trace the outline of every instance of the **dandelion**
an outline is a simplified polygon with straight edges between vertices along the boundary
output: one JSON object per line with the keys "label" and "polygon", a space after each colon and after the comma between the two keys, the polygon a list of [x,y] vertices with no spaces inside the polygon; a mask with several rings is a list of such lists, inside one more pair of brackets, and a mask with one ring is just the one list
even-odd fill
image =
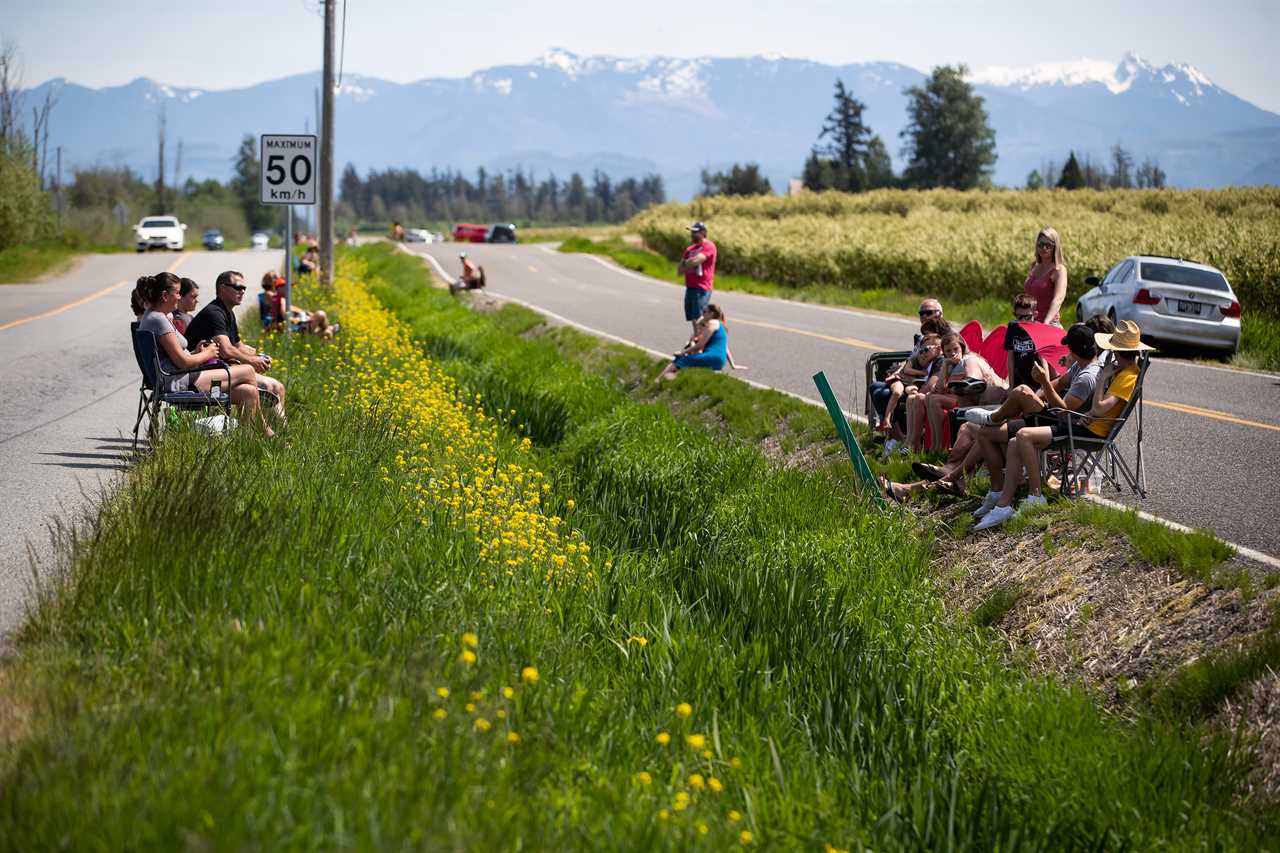
{"label": "dandelion", "polygon": [[713,776],[712,776],[707,779],[707,786],[714,792],[719,792],[723,791],[723,785],[719,779]]}
{"label": "dandelion", "polygon": [[741,844],[748,845],[752,843],[753,837],[752,833],[748,830],[742,830],[739,835],[739,840]]}
{"label": "dandelion", "polygon": [[735,756],[730,759],[730,765],[735,769],[741,769],[743,765],[741,759]]}
{"label": "dandelion", "polygon": [[437,720],[441,720],[445,719],[447,715],[447,711],[443,708],[437,708],[433,713],[433,717]]}
{"label": "dandelion", "polygon": [[702,753],[703,757],[707,759],[713,758],[714,754],[711,749],[705,749]]}
{"label": "dandelion", "polygon": [[473,664],[476,662],[477,658],[474,652],[469,649],[464,649],[459,657],[461,661],[466,664]]}
{"label": "dandelion", "polygon": [[697,830],[699,834],[704,835],[708,834],[709,828],[707,824],[703,822],[697,823]]}
{"label": "dandelion", "polygon": [[534,685],[539,679],[539,672],[535,667],[527,666],[521,670],[521,679],[525,684]]}
{"label": "dandelion", "polygon": [[648,642],[647,638],[637,635],[632,635],[628,640],[628,644],[633,643],[637,644],[642,648],[647,646]]}
{"label": "dandelion", "polygon": [[464,710],[468,713],[473,713],[476,708],[475,704],[469,702],[464,706]]}
{"label": "dandelion", "polygon": [[514,689],[508,686],[504,686],[501,691],[504,698],[511,700],[514,696]]}
{"label": "dandelion", "polygon": [[569,510],[575,508],[576,504],[573,499],[568,499],[566,502],[566,506]]}
{"label": "dandelion", "polygon": [[688,777],[689,786],[695,789],[703,789],[705,782],[704,778],[701,774],[695,773]]}
{"label": "dandelion", "polygon": [[490,722],[484,718],[477,718],[473,725],[476,730],[482,733],[490,731],[491,726]]}
{"label": "dandelion", "polygon": [[507,743],[511,745],[518,745],[521,741],[521,736],[517,733],[511,730],[506,737]]}
{"label": "dandelion", "polygon": [[670,735],[664,731],[662,731],[657,734],[655,739],[658,744],[664,746],[668,745],[671,739]]}
{"label": "dandelion", "polygon": [[462,634],[462,642],[464,645],[473,649],[478,648],[478,638],[476,634],[472,632],[466,632]]}
{"label": "dandelion", "polygon": [[448,687],[445,687],[438,687],[435,691],[436,695],[442,699],[447,699],[450,695],[450,691]]}
{"label": "dandelion", "polygon": [[471,700],[476,701],[480,701],[484,698],[485,692],[482,690],[477,690],[470,693]]}
{"label": "dandelion", "polygon": [[730,823],[735,823],[741,820],[742,816],[741,813],[736,810],[730,810],[727,815],[727,818]]}
{"label": "dandelion", "polygon": [[681,791],[676,793],[673,799],[672,808],[677,812],[685,810],[690,805],[690,798],[688,792]]}
{"label": "dandelion", "polygon": [[636,780],[639,784],[647,786],[652,783],[652,779],[651,774],[646,771],[641,771],[636,774]]}
{"label": "dandelion", "polygon": [[689,746],[695,749],[702,750],[705,746],[705,736],[701,734],[691,734],[686,737],[686,741]]}
{"label": "dandelion", "polygon": [[669,811],[665,809],[661,809],[657,812],[657,816],[659,820],[665,821],[669,819]]}
{"label": "dandelion", "polygon": [[692,713],[692,708],[690,704],[685,702],[682,702],[677,705],[675,710],[677,715],[683,718],[688,718]]}

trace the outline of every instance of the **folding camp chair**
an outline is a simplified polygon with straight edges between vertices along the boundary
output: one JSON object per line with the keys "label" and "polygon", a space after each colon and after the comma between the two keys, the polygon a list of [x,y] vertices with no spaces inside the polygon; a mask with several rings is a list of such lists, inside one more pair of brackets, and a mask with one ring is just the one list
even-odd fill
{"label": "folding camp chair", "polygon": [[[1046,413],[1066,418],[1067,434],[1049,445],[1040,455],[1041,470],[1047,470],[1047,457],[1052,451],[1059,454],[1057,470],[1064,496],[1078,496],[1082,487],[1096,471],[1119,493],[1124,491],[1122,483],[1141,497],[1146,498],[1146,488],[1142,441],[1143,433],[1143,384],[1151,360],[1146,352],[1138,357],[1138,374],[1133,393],[1117,417],[1111,419],[1095,418],[1095,421],[1112,421],[1108,436],[1102,437],[1085,428],[1075,414],[1062,409],[1045,409]],[[1137,429],[1135,458],[1131,466],[1115,442],[1129,419],[1135,420]],[[1104,393],[1100,387],[1096,393]]]}
{"label": "folding camp chair", "polygon": [[[138,411],[133,432],[133,449],[136,453],[144,419],[147,423],[147,440],[153,446],[160,434],[162,407],[169,406],[183,410],[206,410],[219,407],[229,420],[231,409],[230,396],[231,374],[228,364],[220,361],[173,373],[166,372],[161,365],[159,349],[154,332],[139,330],[137,321],[130,324],[133,349],[142,377],[139,393]],[[183,375],[200,373],[209,370],[225,371],[226,377],[221,398],[196,390],[170,392],[161,390],[169,379]]]}
{"label": "folding camp chair", "polygon": [[883,381],[885,377],[894,366],[904,361],[912,355],[912,351],[874,352],[865,361],[865,413],[868,423],[873,425],[877,423],[879,416],[874,407],[871,396],[871,387],[874,382]]}

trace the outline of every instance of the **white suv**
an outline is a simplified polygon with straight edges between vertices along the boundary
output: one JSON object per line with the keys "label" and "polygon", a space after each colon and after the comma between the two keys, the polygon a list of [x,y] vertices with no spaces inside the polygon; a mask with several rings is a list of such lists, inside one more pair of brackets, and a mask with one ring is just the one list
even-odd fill
{"label": "white suv", "polygon": [[136,234],[136,252],[142,252],[152,249],[166,249],[180,251],[184,249],[184,233],[187,227],[174,216],[153,216],[142,219],[135,228]]}

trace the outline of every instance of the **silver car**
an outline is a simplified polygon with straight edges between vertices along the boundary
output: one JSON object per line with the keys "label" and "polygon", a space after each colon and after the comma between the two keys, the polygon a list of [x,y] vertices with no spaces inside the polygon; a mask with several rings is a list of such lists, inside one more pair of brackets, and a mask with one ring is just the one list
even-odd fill
{"label": "silver car", "polygon": [[1076,318],[1078,322],[1100,312],[1113,320],[1133,320],[1140,326],[1144,338],[1235,353],[1239,348],[1241,332],[1241,306],[1224,275],[1214,267],[1185,259],[1151,255],[1136,255],[1121,259],[1101,281],[1091,276],[1084,281],[1092,287],[1077,301]]}

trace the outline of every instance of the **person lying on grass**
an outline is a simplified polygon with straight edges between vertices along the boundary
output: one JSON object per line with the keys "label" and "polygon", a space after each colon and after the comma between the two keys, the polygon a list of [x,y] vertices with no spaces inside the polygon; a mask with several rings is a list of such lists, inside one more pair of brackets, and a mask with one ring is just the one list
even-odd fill
{"label": "person lying on grass", "polygon": [[[1023,428],[1009,440],[1003,486],[992,508],[982,516],[974,530],[986,530],[997,526],[1029,508],[1047,503],[1042,494],[1038,454],[1054,440],[1067,435],[1066,421],[1056,420],[1050,425]],[[1113,357],[1102,369],[1097,379],[1097,386],[1104,390],[1096,393],[1083,427],[1100,438],[1109,435],[1117,418],[1135,391],[1138,373],[1137,360],[1142,351],[1153,349],[1140,341],[1140,329],[1136,323],[1127,320],[1118,322],[1114,334],[1095,333],[1095,342],[1099,348],[1112,352]],[[1014,495],[1021,481],[1024,468],[1027,477],[1028,495],[1015,511],[1012,506]]]}
{"label": "person lying on grass", "polygon": [[1069,350],[1070,366],[1062,375],[1050,381],[1048,367],[1041,358],[1032,369],[1042,390],[1033,393],[1027,386],[1018,386],[999,410],[995,423],[981,424],[970,421],[962,424],[950,460],[942,466],[919,462],[913,463],[912,470],[923,479],[913,483],[885,483],[886,494],[897,501],[931,488],[958,496],[965,496],[964,477],[985,463],[991,474],[991,488],[975,515],[979,519],[995,505],[1005,484],[1005,448],[1011,438],[1027,427],[1052,426],[1058,417],[1040,415],[1047,407],[1082,413],[1091,406],[1098,374],[1101,368],[1093,332],[1083,324],[1074,324],[1062,340]]}
{"label": "person lying on grass", "polygon": [[269,328],[282,329],[284,318],[288,317],[291,331],[298,333],[310,333],[330,340],[340,327],[336,323],[330,324],[324,311],[318,310],[313,311],[302,308],[295,303],[285,309],[285,292],[286,282],[273,271],[269,271],[262,277],[262,292],[259,296],[260,313],[264,329]]}
{"label": "person lying on grass", "polygon": [[914,395],[917,391],[917,385],[928,378],[932,364],[941,353],[941,337],[936,334],[926,334],[921,339],[910,357],[896,367],[885,377],[884,382],[888,385],[890,396],[881,415],[877,430],[886,434],[890,429],[890,424],[899,401],[905,394]]}
{"label": "person lying on grass", "polygon": [[727,328],[723,311],[715,304],[708,304],[695,327],[695,336],[685,348],[674,354],[676,358],[656,377],[655,382],[674,379],[680,369],[694,367],[722,370],[726,364],[732,369],[745,370],[746,366],[735,363],[727,343]]}
{"label": "person lying on grass", "polygon": [[[201,339],[189,352],[187,339],[174,327],[169,316],[179,302],[180,280],[174,273],[164,272],[153,276],[144,276],[137,281],[136,293],[144,308],[139,324],[139,331],[149,331],[155,335],[162,371],[172,373],[197,368],[218,357],[216,344],[210,339]],[[261,412],[255,372],[251,366],[242,364],[229,366],[231,387],[225,390],[244,417],[259,423],[266,435],[273,435]],[[166,393],[194,390],[209,394],[213,382],[222,380],[227,374],[221,370],[210,370],[197,373],[185,373],[164,379]]]}

